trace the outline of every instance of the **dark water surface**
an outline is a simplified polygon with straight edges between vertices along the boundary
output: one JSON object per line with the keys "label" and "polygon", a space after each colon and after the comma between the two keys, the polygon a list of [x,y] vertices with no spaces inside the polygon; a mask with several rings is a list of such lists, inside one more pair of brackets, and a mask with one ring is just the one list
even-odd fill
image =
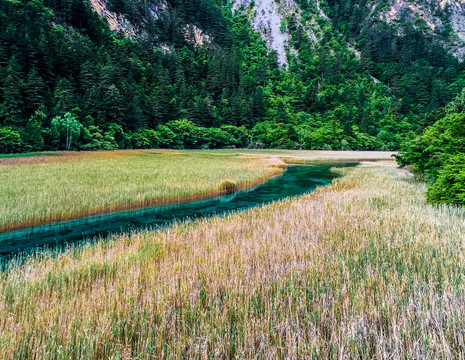
{"label": "dark water surface", "polygon": [[175,221],[224,214],[228,212],[242,210],[290,197],[301,195],[313,191],[318,187],[330,184],[337,175],[330,168],[354,166],[358,163],[320,163],[308,165],[290,165],[283,175],[274,178],[255,188],[231,194],[200,201],[182,203],[168,206],[131,210],[88,217],[62,222],[43,225],[28,229],[0,234],[0,258],[7,260],[11,255],[21,252],[32,252],[44,247],[53,248],[76,242],[120,232],[167,226]]}

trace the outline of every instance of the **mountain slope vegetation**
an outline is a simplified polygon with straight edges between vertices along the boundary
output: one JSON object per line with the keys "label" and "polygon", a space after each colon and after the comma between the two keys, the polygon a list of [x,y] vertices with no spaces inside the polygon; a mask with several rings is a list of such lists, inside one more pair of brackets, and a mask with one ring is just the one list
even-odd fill
{"label": "mountain slope vegetation", "polygon": [[373,1],[271,1],[260,3],[262,11],[268,10],[265,4],[272,3],[282,13],[280,31],[288,36],[286,62],[278,61],[281,57],[266,41],[267,25],[258,30],[252,24],[257,18],[257,4],[248,1],[176,0],[155,2],[118,0],[0,0],[0,152],[67,149],[86,150],[163,147],[172,148],[266,147],[296,149],[363,149],[396,150],[402,141],[440,118],[442,107],[461,91],[463,84],[462,62],[445,50],[443,38],[431,35],[416,18],[402,17],[398,23],[389,23],[373,15]]}

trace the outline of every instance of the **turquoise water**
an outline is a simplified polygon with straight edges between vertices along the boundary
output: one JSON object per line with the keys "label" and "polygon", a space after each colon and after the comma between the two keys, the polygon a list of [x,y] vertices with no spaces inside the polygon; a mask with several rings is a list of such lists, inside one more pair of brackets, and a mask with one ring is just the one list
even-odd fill
{"label": "turquoise water", "polygon": [[176,221],[223,214],[233,211],[242,210],[290,197],[301,195],[313,191],[318,187],[330,184],[337,174],[331,171],[331,168],[353,166],[357,163],[321,163],[309,165],[291,165],[284,173],[253,189],[248,190],[200,201],[182,203],[173,205],[126,211],[82,218],[74,220],[44,225],[28,229],[0,234],[0,258],[6,259],[15,254],[23,252],[33,252],[44,247],[55,248],[77,242],[88,241],[96,237],[103,237],[115,233],[162,227],[167,226]]}

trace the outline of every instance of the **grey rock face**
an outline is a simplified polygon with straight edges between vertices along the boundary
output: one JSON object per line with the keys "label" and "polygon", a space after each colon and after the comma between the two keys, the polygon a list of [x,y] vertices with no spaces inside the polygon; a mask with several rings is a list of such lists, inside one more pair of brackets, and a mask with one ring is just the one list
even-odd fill
{"label": "grey rock face", "polygon": [[[298,7],[294,0],[282,0],[278,3],[274,0],[255,0],[255,4],[252,9],[251,22],[254,29],[259,31],[264,41],[266,41],[268,48],[276,51],[278,55],[278,61],[281,67],[282,65],[287,64],[286,49],[289,43],[290,35],[287,30],[281,31],[281,25],[285,18],[286,13],[290,11],[296,11]],[[234,3],[233,9],[238,10],[242,6],[247,9],[251,4],[251,0],[236,0]]]}
{"label": "grey rock face", "polygon": [[[453,55],[463,60],[465,57],[465,0],[391,0],[391,6],[380,14],[380,19],[389,23],[393,23],[399,20],[403,20],[407,19],[412,20],[419,18],[423,20],[433,33],[441,32],[448,24],[452,29],[453,33],[448,40],[442,41],[445,48],[449,50]],[[374,8],[379,1],[373,1],[370,5]]]}

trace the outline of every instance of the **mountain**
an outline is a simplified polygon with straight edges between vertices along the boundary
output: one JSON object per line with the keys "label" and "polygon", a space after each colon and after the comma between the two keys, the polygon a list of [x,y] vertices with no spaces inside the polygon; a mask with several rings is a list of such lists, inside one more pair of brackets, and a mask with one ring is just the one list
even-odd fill
{"label": "mountain", "polygon": [[35,150],[170,147],[174,148],[263,147],[322,149],[397,149],[401,143],[443,116],[442,108],[464,88],[463,60],[465,52],[465,4],[459,1],[277,0],[171,0],[165,1],[131,0],[0,0],[0,152]]}

